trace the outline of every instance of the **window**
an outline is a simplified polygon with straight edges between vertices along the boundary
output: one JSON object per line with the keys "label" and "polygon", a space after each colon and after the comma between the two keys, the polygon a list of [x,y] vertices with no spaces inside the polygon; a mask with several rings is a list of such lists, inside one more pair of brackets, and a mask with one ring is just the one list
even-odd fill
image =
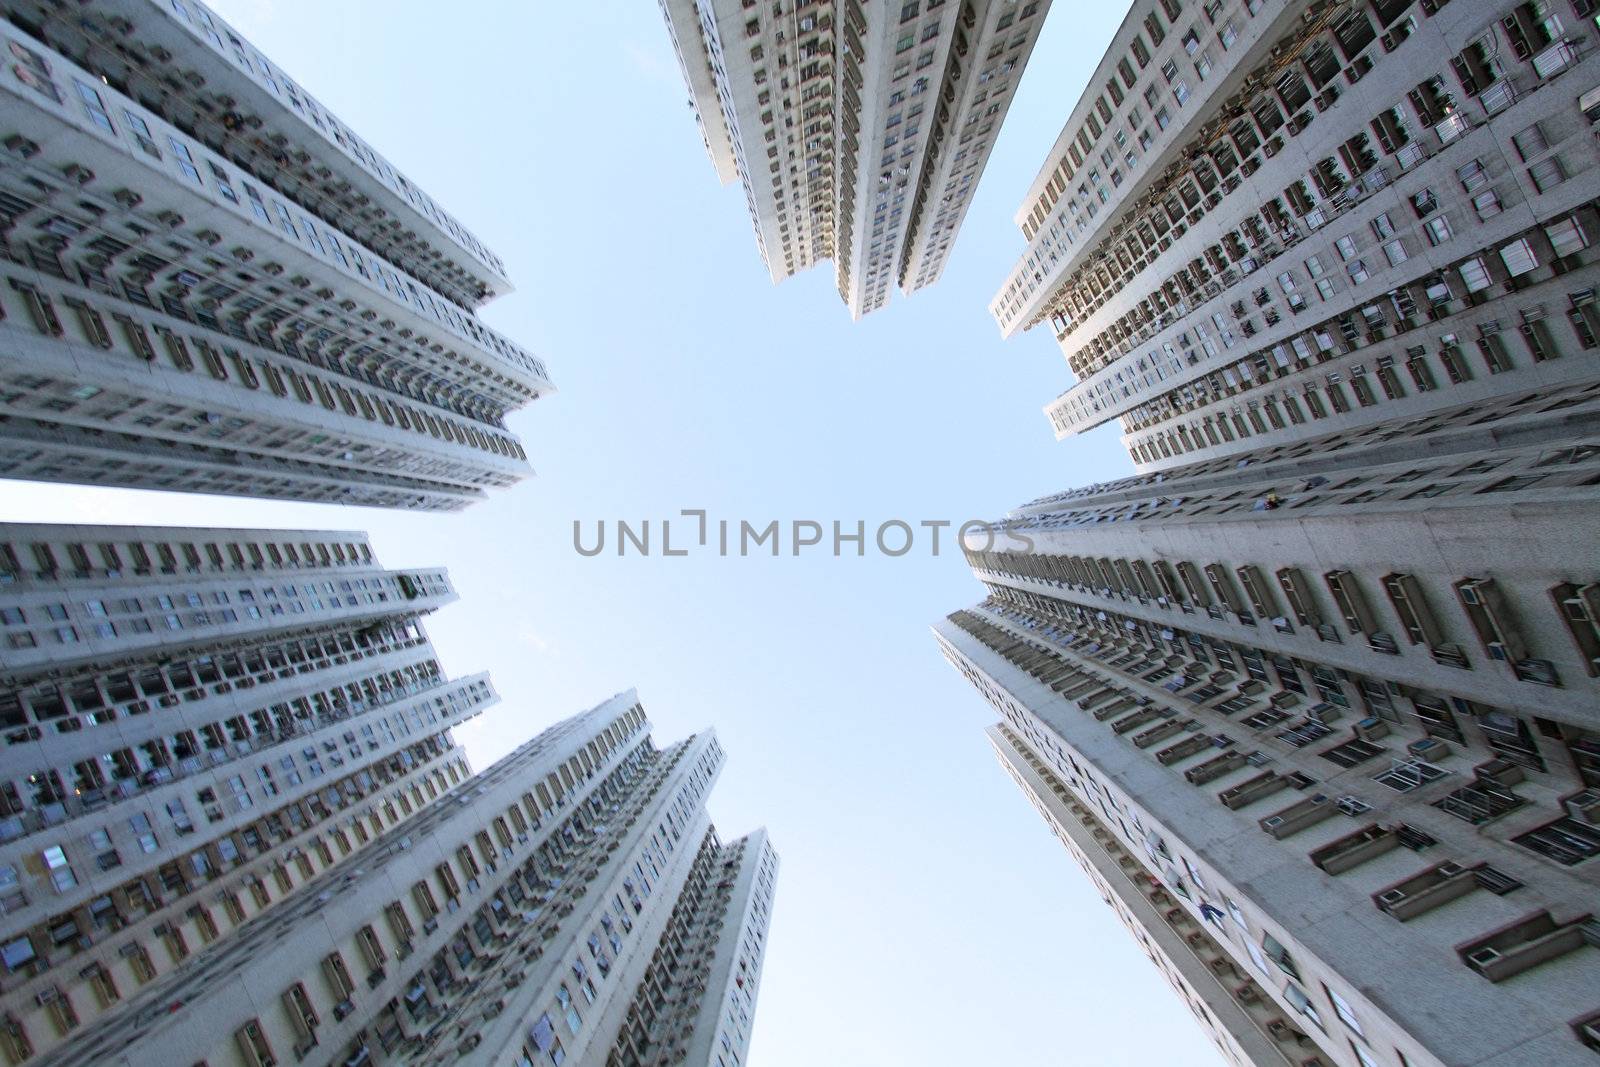
{"label": "window", "polygon": [[1320,1030],[1326,1033],[1326,1028],[1322,1021],[1320,1016],[1306,994],[1298,986],[1291,982],[1286,987],[1284,991],[1285,999]]}
{"label": "window", "polygon": [[270,224],[270,217],[265,204],[259,192],[248,183],[241,182],[250,203],[251,210],[261,222]]}
{"label": "window", "polygon": [[1386,751],[1385,749],[1358,737],[1335,746],[1319,754],[1323,758],[1346,768],[1353,767]]}
{"label": "window", "polygon": [[1254,941],[1246,941],[1246,946],[1253,962],[1258,969],[1264,974],[1270,975],[1270,969],[1267,961],[1260,948],[1258,948]]}
{"label": "window", "polygon": [[1477,293],[1489,288],[1494,283],[1483,258],[1473,258],[1462,263],[1458,270],[1468,293]]}
{"label": "window", "polygon": [[1548,148],[1548,142],[1539,124],[1535,123],[1522,131],[1514,135],[1512,139],[1515,147],[1523,162],[1527,162],[1544,151]]}
{"label": "window", "polygon": [[1587,237],[1574,216],[1550,224],[1545,227],[1545,232],[1557,257],[1562,258],[1576,254],[1588,245]]}
{"label": "window", "polygon": [[1530,242],[1524,237],[1500,248],[1499,254],[1509,274],[1514,277],[1531,272],[1539,266],[1537,256]]}
{"label": "window", "polygon": [[61,846],[57,845],[42,850],[41,857],[55,890],[60,894],[75,888],[78,882]]}
{"label": "window", "polygon": [[375,929],[370,924],[362,927],[357,934],[357,941],[365,960],[372,971],[377,972],[383,967],[387,957],[384,949]]}
{"label": "window", "polygon": [[355,986],[342,955],[336,950],[323,957],[323,972],[328,984],[334,995],[341,1002],[350,998],[354,994]]}
{"label": "window", "polygon": [[179,168],[190,181],[197,185],[203,185],[202,179],[189,148],[174,136],[169,135],[168,139],[176,158]]}
{"label": "window", "polygon": [[1456,170],[1457,177],[1466,193],[1472,194],[1488,182],[1488,175],[1481,161],[1474,159]]}
{"label": "window", "polygon": [[217,191],[221,193],[224,200],[235,204],[239,203],[239,194],[233,191],[233,185],[228,180],[228,173],[214,163],[210,163],[211,171],[211,177],[217,182]]}
{"label": "window", "polygon": [[314,1043],[316,1029],[320,1024],[320,1019],[303,984],[296,982],[283,993],[283,1001],[290,1018],[302,1038],[309,1039]]}
{"label": "window", "polygon": [[572,995],[568,986],[564,983],[557,989],[557,1000],[570,1032],[575,1035],[579,1033],[582,1025],[581,1015],[574,1005]]}
{"label": "window", "polygon": [[1573,866],[1600,854],[1600,828],[1571,818],[1563,818],[1513,838],[1513,842],[1566,866]]}
{"label": "window", "polygon": [[26,936],[21,936],[0,946],[0,960],[9,972],[13,972],[35,960],[36,954],[30,939]]}
{"label": "window", "polygon": [[1270,934],[1264,934],[1261,947],[1266,956],[1274,962],[1285,974],[1296,980],[1300,980],[1300,975],[1289,951]]}
{"label": "window", "polygon": [[1431,245],[1438,245],[1450,239],[1452,235],[1451,227],[1447,216],[1440,214],[1426,221],[1424,225],[1424,231]]}
{"label": "window", "polygon": [[1324,983],[1323,989],[1340,1020],[1356,1034],[1362,1035],[1363,1031],[1351,1007],[1346,1000]]}
{"label": "window", "polygon": [[1559,156],[1552,156],[1528,168],[1528,173],[1538,192],[1543,193],[1565,181],[1567,176]]}
{"label": "window", "polygon": [[251,1067],[272,1067],[277,1061],[260,1021],[254,1018],[236,1031],[236,1041],[243,1055],[245,1063]]}
{"label": "window", "polygon": [[116,132],[97,90],[81,80],[74,78],[74,84],[86,112],[94,122],[98,126],[106,132],[114,134]]}

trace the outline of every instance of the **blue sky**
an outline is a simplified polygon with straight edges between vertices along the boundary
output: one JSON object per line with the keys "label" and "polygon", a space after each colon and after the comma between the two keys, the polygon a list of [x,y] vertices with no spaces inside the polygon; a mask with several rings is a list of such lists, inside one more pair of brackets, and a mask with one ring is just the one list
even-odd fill
{"label": "blue sky", "polygon": [[485,320],[546,358],[561,392],[512,417],[540,476],[455,516],[0,482],[0,519],[367,529],[387,565],[446,564],[463,598],[428,623],[448,671],[491,671],[504,702],[457,733],[480,768],[547,724],[635,685],[664,742],[714,723],[730,756],[711,808],[724,837],[766,824],[784,860],[750,1060],[754,1067],[1220,1064],[1190,1015],[995,761],[981,730],[995,715],[940,656],[928,625],[983,594],[955,552],[886,557],[580,557],[572,547],[572,523],[667,518],[688,507],[736,521],[911,522],[995,517],[1028,498],[1129,470],[1113,430],[1056,444],[1040,409],[1070,381],[1059,351],[1045,334],[1002,343],[986,308],[1024,244],[1010,219],[1124,12],[1116,5],[1056,3],[940,284],[851,324],[827,266],[773,288],[760,262],[740,189],[718,187],[696,130],[656,3],[455,4],[344,2],[214,0],[216,8],[503,256],[518,291],[488,307]]}

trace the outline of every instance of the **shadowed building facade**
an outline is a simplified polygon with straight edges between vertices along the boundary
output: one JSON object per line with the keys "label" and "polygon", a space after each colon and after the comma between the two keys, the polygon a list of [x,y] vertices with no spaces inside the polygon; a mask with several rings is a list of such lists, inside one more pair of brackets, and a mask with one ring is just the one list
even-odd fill
{"label": "shadowed building facade", "polygon": [[741,182],[762,258],[775,282],[832,259],[838,291],[854,319],[884,306],[895,285],[907,295],[938,280],[1049,8],[1048,0],[925,0],[894,4],[801,0],[759,5],[725,0],[662,0],[663,10],[690,94],[690,103],[721,183]]}
{"label": "shadowed building facade", "polygon": [[0,339],[8,358],[0,378],[0,463],[11,477],[430,510],[455,510],[532,473],[504,417],[553,389],[543,362],[479,321],[476,308],[510,288],[501,261],[443,209],[203,4],[116,0],[73,9],[18,0],[0,5],[8,64],[0,76]]}

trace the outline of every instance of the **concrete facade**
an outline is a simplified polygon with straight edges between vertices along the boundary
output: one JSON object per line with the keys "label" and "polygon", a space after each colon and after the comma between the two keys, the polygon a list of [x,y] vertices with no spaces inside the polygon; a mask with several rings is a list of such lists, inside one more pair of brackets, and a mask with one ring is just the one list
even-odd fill
{"label": "concrete facade", "polygon": [[764,832],[722,843],[703,808],[724,756],[712,733],[659,749],[631,691],[550,729],[476,776],[449,731],[498,699],[486,676],[445,678],[419,619],[455,597],[444,572],[382,570],[362,534],[295,531],[0,525],[0,720],[8,747],[0,793],[0,1062],[26,1064],[187,1062],[223,1066],[294,1062],[668,1065],[734,1066],[746,1060],[778,862]]}
{"label": "concrete facade", "polygon": [[681,64],[696,117],[720,181],[742,181],[762,258],[776,282],[831,258],[840,295],[854,319],[884,306],[894,285],[908,295],[938,279],[1049,7],[1048,0],[921,0],[891,5],[808,0],[767,5],[731,0],[662,0],[662,8]]}
{"label": "concrete facade", "polygon": [[[1585,99],[1600,67],[1578,32],[1582,19],[1561,3],[1536,18],[1521,6],[1382,4],[1372,10],[1320,3],[1134,7],[1091,85],[1106,88],[1084,97],[1019,218],[1030,247],[991,308],[1006,335],[1049,321],[1077,382],[1045,409],[1059,438],[1118,418],[1139,470],[1161,470],[1208,457],[1250,455],[1302,436],[1389,423],[1501,394],[1582,379],[1582,354],[1595,346],[1594,185],[1583,177],[1597,160]],[[1178,11],[1154,45],[1149,23],[1167,18]]]}
{"label": "concrete facade", "polygon": [[[1137,474],[1025,503],[963,547],[988,599],[937,627],[941,648],[1004,717],[990,737],[1005,763],[1232,1063],[1369,1067],[1591,1063],[1600,1047],[1600,633],[1600,381],[1593,364],[1595,81],[1584,4],[1156,2],[1130,13],[1018,217],[1031,248],[991,308],[1006,334],[1050,321],[1079,383],[1048,409],[1060,436],[1120,417]],[[1107,138],[1128,154],[1106,162]]]}
{"label": "concrete facade", "polygon": [[1265,1065],[1578,1064],[1590,1062],[1599,958],[1592,913],[1599,830],[1571,805],[1577,774],[1551,759],[1542,772],[1511,761],[1481,721],[1443,745],[1413,717],[1395,722],[1299,694],[1224,667],[1260,655],[1245,645],[1208,644],[1207,674],[1119,625],[1096,627],[996,598],[937,627],[943,651],[1003,716],[1008,760],[1038,763],[1020,784],[1056,809],[1045,813],[1094,872],[1095,880],[1190,1005],[1230,1062]]}
{"label": "concrete facade", "polygon": [[471,773],[449,730],[497,700],[487,676],[445,677],[421,623],[422,616],[455,598],[445,572],[383,570],[362,534],[294,531],[0,525],[0,710],[8,752],[0,778],[0,905],[5,981],[0,991],[0,1048],[9,1063],[33,1062],[125,1005],[136,991],[171,974],[263,913],[273,912],[301,885],[434,802]]}
{"label": "concrete facade", "polygon": [[[318,876],[280,909],[133,997],[128,1009],[89,1029],[39,1064],[79,1062],[143,1063],[159,1053],[212,1064],[268,1065],[286,1056],[332,1063],[495,1064],[737,1064],[748,1050],[748,1015],[702,1011],[707,994],[740,980],[755,993],[776,860],[762,836],[721,845],[702,808],[722,761],[722,750],[709,732],[658,750],[643,711],[630,691],[545,731],[346,864]],[[748,916],[752,897],[762,902],[757,921],[729,927],[725,915]],[[731,935],[749,940],[749,952],[720,951]],[[746,873],[764,871],[764,886]]]}
{"label": "concrete facade", "polygon": [[543,362],[477,320],[475,309],[510,286],[495,254],[198,1],[112,0],[84,13],[19,0],[0,5],[9,19],[0,30],[12,61],[0,77],[6,117],[0,132],[0,212],[4,214],[0,337],[9,358],[0,382],[0,461],[14,477],[434,510],[454,510],[530,474],[525,454],[503,417],[553,389]]}

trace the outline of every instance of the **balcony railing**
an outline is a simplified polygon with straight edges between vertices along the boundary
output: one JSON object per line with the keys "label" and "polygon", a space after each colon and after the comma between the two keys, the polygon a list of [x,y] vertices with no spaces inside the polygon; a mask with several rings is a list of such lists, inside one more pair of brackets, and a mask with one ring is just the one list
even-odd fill
{"label": "balcony railing", "polygon": [[1479,97],[1479,101],[1484,110],[1486,116],[1493,116],[1509,107],[1515,102],[1517,95],[1515,87],[1509,78],[1502,78],[1483,92]]}
{"label": "balcony railing", "polygon": [[[370,710],[454,685],[461,681],[440,676],[433,680],[392,687],[384,696],[388,699],[352,701],[312,718],[293,719],[289,725],[200,754],[181,758],[169,764],[145,768],[135,777],[118,778],[100,788],[82,790],[61,800],[39,805],[32,810],[0,819],[0,843],[7,843],[93,812],[112,801],[124,799],[193,776],[252,753],[330,727]],[[466,706],[476,703],[469,693]]]}
{"label": "balcony railing", "polygon": [[1580,57],[1578,50],[1571,41],[1563,39],[1554,43],[1534,58],[1533,63],[1536,73],[1543,79],[1551,78],[1577,63]]}
{"label": "balcony railing", "polygon": [[1471,129],[1471,125],[1462,112],[1456,112],[1449,115],[1443,120],[1434,126],[1434,131],[1438,135],[1441,145],[1447,145],[1466,133]]}

